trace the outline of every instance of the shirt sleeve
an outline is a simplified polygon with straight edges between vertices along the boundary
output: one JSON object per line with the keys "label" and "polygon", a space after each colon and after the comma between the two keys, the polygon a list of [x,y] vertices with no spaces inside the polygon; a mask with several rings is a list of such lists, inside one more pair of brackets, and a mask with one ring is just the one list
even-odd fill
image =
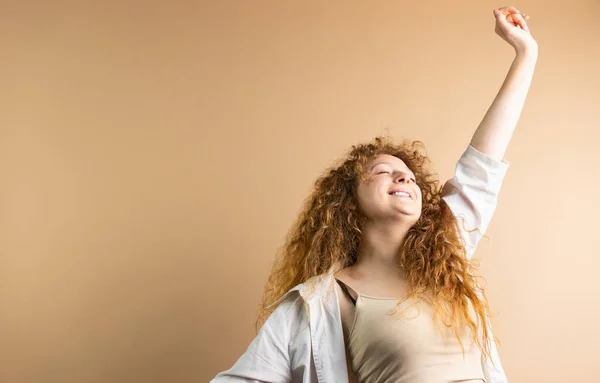
{"label": "shirt sleeve", "polygon": [[247,349],[230,369],[219,373],[210,383],[248,382],[275,383],[291,382],[292,378],[290,361],[289,348],[291,329],[294,324],[294,317],[298,309],[302,309],[301,297],[296,292],[295,299],[289,298],[284,301],[273,311]]}
{"label": "shirt sleeve", "polygon": [[443,185],[442,192],[442,197],[458,221],[458,225],[461,231],[461,235],[465,243],[468,259],[471,259],[480,240],[486,231],[495,210],[500,189],[510,163],[505,160],[499,161],[488,156],[479,151],[469,144],[456,166],[454,176]]}

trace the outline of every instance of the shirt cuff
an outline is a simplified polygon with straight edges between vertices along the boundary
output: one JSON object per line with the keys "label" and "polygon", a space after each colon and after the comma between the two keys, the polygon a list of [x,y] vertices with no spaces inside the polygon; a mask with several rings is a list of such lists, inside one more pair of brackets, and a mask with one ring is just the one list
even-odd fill
{"label": "shirt cuff", "polygon": [[497,170],[503,172],[507,170],[510,165],[509,161],[505,159],[499,161],[481,152],[475,148],[470,144],[469,144],[465,152],[465,155],[472,157],[483,165],[493,170]]}

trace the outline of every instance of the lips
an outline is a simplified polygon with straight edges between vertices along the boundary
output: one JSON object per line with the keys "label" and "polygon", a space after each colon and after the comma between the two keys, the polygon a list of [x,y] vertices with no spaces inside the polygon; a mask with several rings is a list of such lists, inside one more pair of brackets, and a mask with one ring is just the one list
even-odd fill
{"label": "lips", "polygon": [[414,199],[412,193],[408,190],[396,188],[397,189],[393,189],[388,192],[389,195],[393,195],[393,193],[398,192],[403,192],[408,194],[411,199]]}

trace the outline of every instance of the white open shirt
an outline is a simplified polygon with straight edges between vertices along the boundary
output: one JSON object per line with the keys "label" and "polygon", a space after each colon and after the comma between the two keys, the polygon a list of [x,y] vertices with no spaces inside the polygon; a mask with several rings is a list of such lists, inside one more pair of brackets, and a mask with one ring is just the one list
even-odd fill
{"label": "white open shirt", "polygon": [[[229,370],[220,373],[210,382],[214,383],[237,382],[294,382],[313,383],[348,382],[346,355],[337,292],[334,286],[333,267],[327,273],[314,277],[290,290],[275,303],[281,303],[268,318],[245,352]],[[464,218],[467,230],[480,229],[469,233],[463,227],[461,219],[459,224],[469,260],[473,255],[476,247],[486,230],[495,210],[498,196],[509,162],[496,160],[480,152],[469,144],[456,166],[454,176],[443,185],[443,198],[455,216]],[[492,340],[491,347],[492,360],[481,359],[487,383],[507,382],[495,344]]]}

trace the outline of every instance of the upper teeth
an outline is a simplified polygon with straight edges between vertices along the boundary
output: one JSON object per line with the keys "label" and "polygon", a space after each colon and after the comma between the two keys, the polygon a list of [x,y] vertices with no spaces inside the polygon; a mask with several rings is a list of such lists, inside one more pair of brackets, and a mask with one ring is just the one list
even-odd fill
{"label": "upper teeth", "polygon": [[400,191],[398,192],[394,192],[391,194],[396,195],[404,195],[408,197],[410,197],[410,194],[406,192]]}

